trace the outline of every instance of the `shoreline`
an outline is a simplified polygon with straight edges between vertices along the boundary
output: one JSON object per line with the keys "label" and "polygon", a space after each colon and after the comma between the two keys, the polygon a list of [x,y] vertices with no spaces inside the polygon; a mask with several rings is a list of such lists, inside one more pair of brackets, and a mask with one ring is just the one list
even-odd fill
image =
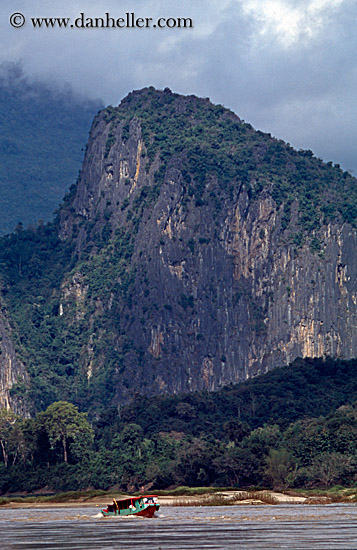
{"label": "shoreline", "polygon": [[[232,490],[206,494],[181,496],[173,495],[158,496],[159,502],[161,506],[189,507],[200,506],[218,506],[226,505],[233,506],[251,505],[258,506],[276,506],[288,504],[300,505],[311,504],[332,504],[333,500],[328,496],[293,496],[275,491],[256,491],[252,493],[245,491]],[[12,501],[10,496],[9,501],[1,505],[0,509],[57,508],[67,508],[94,507],[100,509],[105,507],[111,502],[113,498],[113,494],[106,496],[89,497],[84,496],[76,499],[69,499],[64,502],[56,502],[52,501],[46,502],[28,502],[24,501],[20,502]],[[115,498],[119,499],[124,497],[123,495],[114,496]],[[352,500],[350,504],[355,504]]]}

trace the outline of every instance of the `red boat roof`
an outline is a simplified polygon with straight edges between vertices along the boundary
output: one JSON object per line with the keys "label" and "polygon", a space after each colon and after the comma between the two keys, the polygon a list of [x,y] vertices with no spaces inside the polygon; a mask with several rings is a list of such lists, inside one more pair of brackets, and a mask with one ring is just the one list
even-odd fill
{"label": "red boat roof", "polygon": [[113,499],[116,500],[117,502],[121,502],[131,500],[138,500],[144,498],[158,498],[157,495],[148,495],[144,494],[146,495],[127,497],[119,499]]}

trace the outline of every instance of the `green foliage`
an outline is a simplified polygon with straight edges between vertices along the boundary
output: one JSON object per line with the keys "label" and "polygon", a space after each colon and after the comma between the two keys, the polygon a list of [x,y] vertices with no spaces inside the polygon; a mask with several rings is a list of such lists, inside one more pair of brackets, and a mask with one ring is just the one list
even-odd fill
{"label": "green foliage", "polygon": [[[291,366],[216,393],[199,392],[181,396],[140,397],[119,411],[109,407],[121,398],[114,393],[119,382],[131,390],[131,381],[124,370],[127,363],[141,367],[145,353],[125,332],[135,300],[133,289],[137,274],[131,264],[140,219],[158,199],[161,186],[171,169],[179,170],[184,195],[183,206],[212,207],[216,216],[244,190],[252,202],[264,192],[270,193],[280,208],[281,229],[289,231],[296,247],[301,247],[308,231],[313,232],[309,245],[314,252],[322,253],[318,230],[321,224],[340,218],[354,224],[355,180],[331,165],[325,165],[309,152],[298,152],[245,124],[227,110],[193,98],[185,98],[148,89],[145,93],[130,94],[119,108],[108,108],[99,116],[110,125],[105,152],[108,156],[117,134],[127,141],[130,122],[136,116],[142,125],[148,171],[156,169],[154,186],[144,185],[121,204],[126,226],[115,230],[110,200],[96,221],[79,223],[76,230],[86,233],[86,246],[80,251],[58,238],[58,221],[26,230],[20,222],[13,234],[0,239],[0,267],[4,299],[13,326],[18,354],[31,376],[29,388],[20,380],[12,392],[20,399],[28,398],[34,407],[32,413],[47,410],[24,422],[16,421],[2,427],[2,491],[48,487],[62,490],[87,486],[107,488],[115,485],[128,490],[147,483],[161,489],[174,484],[281,485],[352,482],[352,467],[356,462],[356,410],[357,390],[354,382],[356,361],[298,360]],[[249,327],[258,333],[265,330],[263,310],[253,301],[249,302]],[[194,314],[195,296],[181,294],[174,307],[183,315]],[[189,256],[210,239],[197,235],[181,245]],[[76,407],[90,410],[95,432],[94,444],[90,426]],[[77,186],[72,186],[63,203],[70,209]],[[144,281],[144,297],[149,300],[152,291]],[[161,310],[167,316],[174,306],[167,304]],[[196,333],[196,340],[204,342],[204,334]],[[234,297],[238,304],[242,289]],[[149,312],[157,305],[150,301]],[[293,219],[297,208],[298,220]]]}
{"label": "green foliage", "polygon": [[[318,227],[334,217],[353,215],[354,180],[336,167],[325,165],[309,152],[296,152],[289,146],[261,132],[256,132],[227,109],[193,97],[184,97],[150,88],[129,95],[118,108],[108,107],[97,116],[94,124],[107,123],[106,156],[118,136],[127,141],[131,122],[134,118],[140,122],[145,145],[145,161],[149,171],[155,169],[155,184],[140,187],[120,205],[126,219],[124,228],[115,229],[116,219],[110,197],[96,219],[89,221],[83,220],[74,227],[74,235],[85,235],[85,245],[69,241],[63,242],[58,237],[60,210],[54,223],[26,229],[19,223],[14,234],[2,238],[0,242],[0,270],[3,286],[3,296],[16,338],[17,353],[26,366],[30,379],[29,388],[20,381],[11,391],[19,400],[28,398],[35,411],[45,410],[52,402],[65,399],[83,408],[90,402],[92,407],[102,409],[120,398],[115,393],[117,386],[123,386],[126,365],[134,363],[141,366],[146,352],[124,334],[136,301],[133,289],[137,274],[132,262],[136,234],[143,216],[150,215],[150,210],[158,199],[162,183],[172,169],[176,170],[183,187],[183,205],[212,208],[215,216],[244,190],[253,201],[263,192],[271,193],[280,207],[282,228],[289,229],[296,199],[300,204],[300,225],[293,228],[291,238],[298,248],[304,243],[306,229],[315,231],[309,243],[313,251],[322,254],[322,245],[318,237]],[[249,303],[249,328],[260,335],[266,330],[263,311],[252,299]],[[210,239],[203,233],[187,238],[185,251],[188,256],[196,254],[198,248],[204,249]],[[183,294],[176,299],[178,313],[183,314],[181,308],[191,314],[196,313],[194,296]],[[77,186],[72,185],[64,200],[64,207],[67,213],[71,210]],[[268,406],[265,397],[256,414]],[[197,332],[196,341],[204,341],[205,334]],[[167,316],[173,306],[167,303],[164,307]],[[149,299],[150,289],[145,286],[144,297]],[[128,390],[132,381],[129,377],[124,381]],[[152,310],[159,305],[153,302],[147,308]],[[262,228],[259,235],[262,240],[265,234]]]}
{"label": "green foliage", "polygon": [[80,442],[79,450],[76,447],[76,454],[82,455],[81,450],[86,448],[91,442],[93,434],[88,422],[86,413],[79,413],[78,409],[73,404],[62,401],[54,403],[47,408],[42,417],[46,431],[48,435],[51,446],[55,446],[57,442],[61,442],[63,447],[63,459],[66,464],[68,461],[68,442],[71,440]]}
{"label": "green foliage", "polygon": [[23,74],[19,66],[3,66],[0,75],[0,113],[1,127],[0,150],[0,186],[2,199],[0,206],[0,235],[13,230],[20,219],[26,227],[40,219],[50,219],[66,191],[76,179],[83,157],[83,151],[93,117],[100,107],[101,103],[84,100],[67,90],[54,90],[43,84],[29,82]]}
{"label": "green foliage", "polygon": [[357,227],[357,189],[354,178],[347,172],[343,172],[338,165],[327,164],[316,158],[311,151],[295,151],[291,146],[260,131],[256,132],[250,125],[242,122],[229,110],[193,96],[185,97],[149,88],[128,95],[116,109],[110,108],[104,111],[104,120],[120,122],[124,136],[133,117],[140,121],[148,158],[147,171],[155,159],[161,160],[155,178],[159,186],[164,180],[167,169],[179,160],[183,183],[189,200],[194,196],[196,208],[213,199],[216,208],[220,209],[220,200],[214,192],[207,192],[208,183],[214,178],[219,185],[219,194],[231,195],[243,187],[252,199],[257,198],[264,190],[269,192],[278,206],[282,206],[281,225],[283,230],[288,228],[291,220],[291,206],[295,200],[298,205],[299,215],[298,222],[300,230],[310,233],[339,216],[343,220]]}
{"label": "green foliage", "polygon": [[[109,231],[97,255],[85,256],[78,263],[70,243],[59,241],[57,224],[40,225],[36,230],[23,230],[0,239],[0,266],[8,308],[18,339],[17,344],[19,356],[27,366],[31,379],[29,389],[20,381],[13,390],[18,399],[28,399],[28,404],[37,410],[43,410],[53,402],[64,399],[72,401],[78,405],[91,401],[94,407],[102,408],[113,398],[113,372],[122,362],[121,350],[112,343],[112,326],[119,323],[116,314],[117,301],[122,300],[129,305],[131,300],[131,291],[135,275],[129,265],[133,250],[133,234],[128,230]],[[82,356],[90,336],[96,349],[99,365],[105,353],[106,369],[97,369],[93,366],[93,374],[90,381],[82,364]],[[74,293],[69,291],[68,299],[64,299],[60,284],[63,280],[69,290],[74,283],[81,288],[86,299],[86,308]],[[96,326],[91,327],[89,319],[97,310],[99,301],[105,305],[113,301],[112,313],[101,318],[96,314]],[[74,322],[68,322],[69,316]]]}
{"label": "green foliage", "polygon": [[321,243],[318,237],[314,236],[311,240],[310,245],[310,250],[313,252],[320,252],[321,250]]}
{"label": "green foliage", "polygon": [[[4,442],[7,454],[0,457],[0,491],[32,491],[46,486],[48,490],[65,491],[82,489],[89,486],[105,490],[113,486],[131,492],[143,485],[152,486],[155,490],[174,485],[197,487],[213,485],[242,487],[261,486],[282,489],[289,487],[330,487],[337,483],[346,485],[353,484],[357,459],[357,398],[354,376],[357,361],[305,360],[265,375],[241,385],[210,394],[205,392],[172,397],[139,398],[120,410],[109,408],[93,422],[94,434],[85,414],[69,403],[56,402],[34,418],[23,420],[4,410],[0,415],[0,442]],[[272,406],[266,408],[264,414],[258,414],[263,396],[279,405],[277,410],[271,412]],[[188,490],[180,487],[176,494],[187,494]],[[296,399],[296,410],[291,410],[291,401]],[[68,449],[67,462],[64,453],[64,441]],[[291,376],[293,381],[284,386]],[[253,395],[256,403],[252,408]]]}
{"label": "green foliage", "polygon": [[[77,362],[78,350],[72,346],[80,327],[65,327],[59,312],[60,289],[58,282],[71,267],[72,251],[70,244],[59,241],[57,224],[40,224],[36,230],[23,230],[0,239],[0,267],[5,290],[4,294],[8,303],[8,310],[18,337],[17,344],[19,355],[26,365],[32,380],[36,380],[36,384],[30,386],[27,396],[30,402],[42,410],[58,398],[65,396],[71,383],[69,375]],[[17,392],[19,398],[26,398],[20,387]]]}
{"label": "green foliage", "polygon": [[139,194],[135,198],[133,202],[133,208],[135,212],[141,212],[151,204],[156,201],[159,195],[159,191],[160,189],[159,185],[149,186],[146,185],[141,189]]}
{"label": "green foliage", "polygon": [[21,425],[21,419],[12,412],[6,409],[0,409],[0,448],[5,469],[8,468],[10,456],[12,456],[12,463],[14,466],[19,451],[21,451],[23,444]]}
{"label": "green foliage", "polygon": [[114,129],[115,127],[113,123],[112,123],[109,130],[107,140],[105,145],[105,149],[104,158],[107,158],[112,147],[115,144],[116,140]]}
{"label": "green foliage", "polygon": [[265,473],[272,483],[274,488],[283,489],[294,482],[296,471],[296,462],[290,453],[285,448],[277,449],[271,448],[268,456],[266,460],[266,468]]}

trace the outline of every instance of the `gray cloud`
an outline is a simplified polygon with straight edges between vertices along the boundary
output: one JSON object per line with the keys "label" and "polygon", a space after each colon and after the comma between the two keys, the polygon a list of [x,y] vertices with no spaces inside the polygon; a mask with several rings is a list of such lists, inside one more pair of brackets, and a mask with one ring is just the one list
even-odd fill
{"label": "gray cloud", "polygon": [[[16,4],[7,0],[2,3],[3,19],[1,42],[2,61],[21,61],[27,74],[53,81],[59,85],[69,82],[74,89],[91,97],[101,97],[105,103],[117,104],[130,90],[150,85],[162,88],[167,86],[180,93],[210,97],[212,101],[224,104],[254,126],[282,138],[298,148],[309,148],[325,160],[332,160],[357,173],[356,134],[355,114],[357,105],[356,29],[355,3],[351,0],[245,0],[223,0],[220,4],[212,0],[183,0],[179,3],[171,0],[76,1],[63,0],[59,7],[47,1],[17,0]],[[116,18],[128,11],[144,17],[193,17],[194,29],[33,29],[28,22],[22,29],[12,29],[8,22],[8,16],[17,10],[28,17],[77,17],[81,11],[92,17],[101,17],[106,11]]]}

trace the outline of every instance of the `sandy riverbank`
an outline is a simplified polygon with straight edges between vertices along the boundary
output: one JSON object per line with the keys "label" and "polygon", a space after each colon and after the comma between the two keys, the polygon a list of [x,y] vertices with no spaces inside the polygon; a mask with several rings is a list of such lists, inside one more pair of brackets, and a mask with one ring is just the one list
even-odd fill
{"label": "sandy riverbank", "polygon": [[226,491],[213,494],[185,496],[169,496],[159,497],[160,502],[162,505],[181,506],[199,505],[200,501],[203,505],[208,505],[211,500],[213,505],[216,500],[226,500],[228,505],[240,505],[259,504],[263,505],[276,504],[302,504],[306,501],[306,497],[294,496],[286,495],[282,493],[271,491],[257,491],[253,493],[242,491]]}
{"label": "sandy riverbank", "polygon": [[[221,505],[227,503],[227,505],[254,505],[287,504],[305,504],[307,497],[300,496],[290,496],[282,493],[271,491],[256,491],[254,494],[242,491],[224,491],[224,492],[195,495],[181,496],[171,495],[159,496],[159,501],[162,506],[180,506]],[[68,500],[65,502],[11,502],[11,497],[8,503],[2,505],[0,508],[9,508],[13,509],[20,508],[38,508],[59,507],[63,508],[70,507],[91,507],[102,508],[112,501],[112,496],[101,496],[90,498],[83,497],[72,500]],[[119,499],[124,497],[118,494],[113,496]]]}

